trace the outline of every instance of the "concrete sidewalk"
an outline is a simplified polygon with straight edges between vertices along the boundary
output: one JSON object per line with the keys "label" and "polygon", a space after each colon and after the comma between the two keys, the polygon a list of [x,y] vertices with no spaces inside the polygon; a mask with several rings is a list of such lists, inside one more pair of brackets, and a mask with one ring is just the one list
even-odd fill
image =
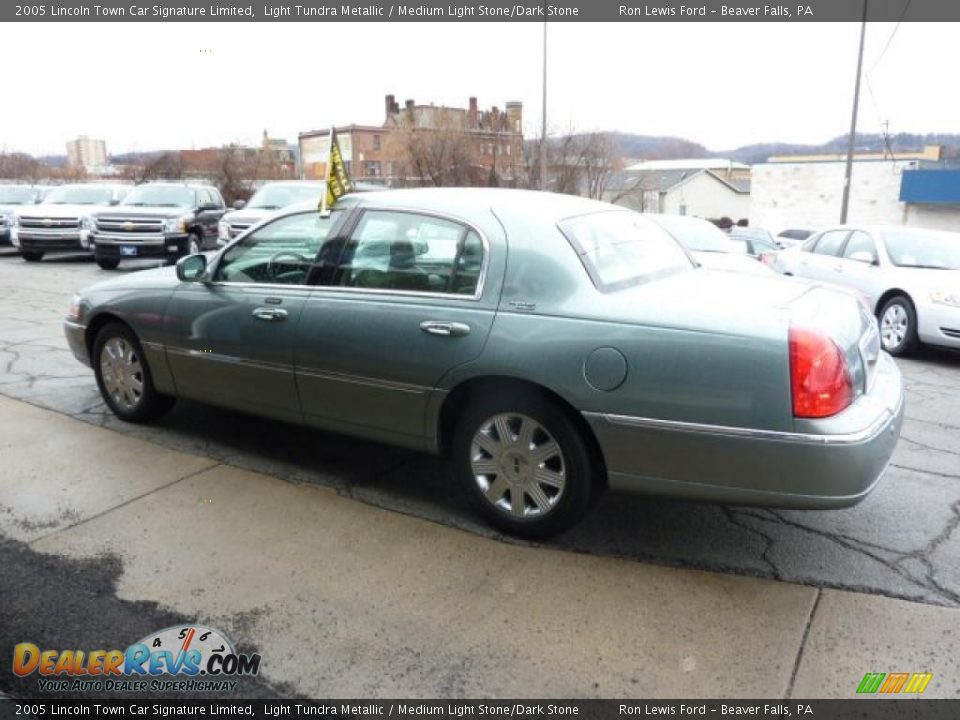
{"label": "concrete sidewalk", "polygon": [[68,557],[115,556],[124,564],[117,592],[123,599],[148,600],[226,632],[237,643],[254,646],[263,656],[262,675],[307,696],[498,697],[851,697],[864,672],[934,672],[925,697],[960,696],[960,611],[881,597],[705,572],[675,569],[502,542],[362,504],[322,487],[297,485],[144,442],[0,396],[0,533],[31,544],[34,550]]}

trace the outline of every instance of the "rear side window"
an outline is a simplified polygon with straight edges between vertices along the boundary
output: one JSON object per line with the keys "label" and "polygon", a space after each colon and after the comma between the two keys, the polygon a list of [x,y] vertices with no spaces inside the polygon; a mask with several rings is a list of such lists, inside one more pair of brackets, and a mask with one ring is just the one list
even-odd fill
{"label": "rear side window", "polygon": [[558,227],[575,249],[596,287],[603,292],[614,291],[635,285],[663,275],[692,268],[691,261],[685,252],[666,230],[636,212],[612,211],[574,217],[559,222]]}
{"label": "rear side window", "polygon": [[415,292],[474,295],[479,287],[484,251],[481,239],[475,230],[455,221],[411,212],[369,210],[364,212],[349,240],[340,261],[335,284],[348,287]]}
{"label": "rear side window", "polygon": [[846,230],[838,230],[836,231],[829,231],[824,233],[817,242],[814,251],[817,254],[835,256],[839,255],[840,250],[849,232]]}

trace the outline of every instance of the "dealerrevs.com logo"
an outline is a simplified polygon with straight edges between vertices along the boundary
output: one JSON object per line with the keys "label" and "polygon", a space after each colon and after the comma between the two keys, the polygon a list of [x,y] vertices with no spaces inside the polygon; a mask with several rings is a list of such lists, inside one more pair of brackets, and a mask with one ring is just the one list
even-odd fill
{"label": "dealerrevs.com logo", "polygon": [[177,691],[184,692],[207,691],[231,691],[238,685],[237,677],[258,675],[261,655],[237,653],[231,641],[220,631],[200,626],[174,626],[147,636],[123,650],[42,649],[32,642],[19,643],[14,647],[13,670],[17,677],[38,676],[38,690],[48,692],[55,691]]}

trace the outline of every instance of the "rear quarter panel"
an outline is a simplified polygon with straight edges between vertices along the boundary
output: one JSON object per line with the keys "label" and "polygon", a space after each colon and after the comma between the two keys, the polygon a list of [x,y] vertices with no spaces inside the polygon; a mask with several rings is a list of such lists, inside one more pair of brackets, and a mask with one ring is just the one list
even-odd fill
{"label": "rear quarter panel", "polygon": [[[688,278],[654,281],[629,290],[602,294],[595,288],[575,251],[555,226],[522,216],[499,213],[507,231],[509,253],[501,303],[484,351],[478,359],[454,370],[443,381],[447,389],[475,375],[501,375],[525,379],[551,389],[580,410],[693,422],[792,431],[785,314],[766,312],[753,317],[729,313],[713,294],[739,281],[734,274],[691,269]],[[614,348],[625,358],[626,378],[614,389],[598,389],[586,378],[585,367],[592,353],[602,348]],[[711,280],[705,294],[690,292],[699,277]]]}

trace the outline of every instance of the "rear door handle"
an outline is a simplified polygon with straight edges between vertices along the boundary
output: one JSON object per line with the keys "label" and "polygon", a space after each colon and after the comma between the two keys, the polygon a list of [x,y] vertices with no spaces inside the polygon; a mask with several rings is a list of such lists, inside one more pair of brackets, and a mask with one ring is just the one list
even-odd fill
{"label": "rear door handle", "polygon": [[421,330],[427,333],[440,336],[455,337],[464,336],[470,333],[470,326],[464,323],[445,321],[422,321],[420,325]]}
{"label": "rear door handle", "polygon": [[280,321],[286,319],[288,315],[288,313],[285,309],[281,308],[257,307],[252,313],[255,318],[268,321]]}

